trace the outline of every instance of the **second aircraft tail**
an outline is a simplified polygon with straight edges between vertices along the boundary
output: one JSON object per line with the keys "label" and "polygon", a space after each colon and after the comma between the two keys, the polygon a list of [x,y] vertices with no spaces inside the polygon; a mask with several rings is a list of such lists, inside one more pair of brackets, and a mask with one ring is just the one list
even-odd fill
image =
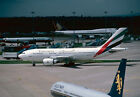
{"label": "second aircraft tail", "polygon": [[57,31],[66,30],[66,28],[65,27],[61,25],[57,22],[58,23],[54,24],[55,30]]}
{"label": "second aircraft tail", "polygon": [[124,81],[125,77],[126,63],[127,60],[126,59],[122,59],[119,67],[115,77],[114,80],[113,85],[112,83],[112,87],[109,93],[107,94],[110,95],[112,97],[122,97],[123,93]]}

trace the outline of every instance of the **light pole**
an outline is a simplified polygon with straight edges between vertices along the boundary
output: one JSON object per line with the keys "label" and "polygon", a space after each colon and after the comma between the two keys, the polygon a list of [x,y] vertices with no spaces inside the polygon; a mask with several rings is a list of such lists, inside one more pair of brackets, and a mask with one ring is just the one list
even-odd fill
{"label": "light pole", "polygon": [[33,11],[31,11],[32,17],[32,29],[33,39],[34,45],[35,43],[35,39],[34,36],[35,38],[34,26],[34,16],[35,12]]}
{"label": "light pole", "polygon": [[[105,30],[107,26],[106,21],[107,23],[107,17],[106,17],[108,13],[107,11],[104,11],[105,17]],[[106,30],[105,32],[107,32]]]}
{"label": "light pole", "polygon": [[[76,35],[75,34],[75,30],[73,30],[74,36],[74,42],[75,44],[75,39]],[[74,11],[72,12],[73,16],[74,18],[76,13],[75,11]],[[73,25],[75,26],[75,21]],[[75,28],[75,27],[74,26],[74,28]]]}

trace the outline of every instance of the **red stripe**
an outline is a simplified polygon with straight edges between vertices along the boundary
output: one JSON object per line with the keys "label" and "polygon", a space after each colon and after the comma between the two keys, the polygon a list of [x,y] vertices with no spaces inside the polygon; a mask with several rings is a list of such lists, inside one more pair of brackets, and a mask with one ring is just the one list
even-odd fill
{"label": "red stripe", "polygon": [[98,55],[102,54],[102,53],[107,47],[113,39],[112,39],[109,41],[104,45],[103,46],[96,54],[94,57],[96,57]]}

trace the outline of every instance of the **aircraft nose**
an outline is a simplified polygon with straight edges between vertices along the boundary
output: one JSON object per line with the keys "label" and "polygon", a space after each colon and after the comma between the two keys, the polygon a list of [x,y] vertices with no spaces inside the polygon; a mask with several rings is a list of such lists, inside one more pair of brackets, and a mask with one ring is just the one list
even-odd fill
{"label": "aircraft nose", "polygon": [[19,53],[18,58],[22,59],[24,57],[22,56],[24,55],[20,54]]}

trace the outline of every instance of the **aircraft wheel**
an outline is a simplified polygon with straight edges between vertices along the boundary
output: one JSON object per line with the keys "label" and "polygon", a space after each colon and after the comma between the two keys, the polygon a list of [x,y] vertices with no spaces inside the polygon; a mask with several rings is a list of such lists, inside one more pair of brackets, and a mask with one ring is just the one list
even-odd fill
{"label": "aircraft wheel", "polygon": [[32,66],[35,67],[37,65],[33,62]]}
{"label": "aircraft wheel", "polygon": [[70,62],[69,65],[75,65],[75,63],[74,62]]}
{"label": "aircraft wheel", "polygon": [[64,64],[64,66],[72,66],[76,64],[73,62],[71,62],[67,64]]}

